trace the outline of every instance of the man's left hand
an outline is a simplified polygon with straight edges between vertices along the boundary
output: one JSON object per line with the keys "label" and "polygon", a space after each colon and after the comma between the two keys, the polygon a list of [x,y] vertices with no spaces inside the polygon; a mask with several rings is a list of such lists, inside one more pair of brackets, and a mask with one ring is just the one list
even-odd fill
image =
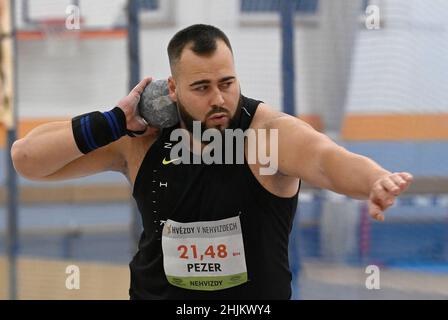
{"label": "man's left hand", "polygon": [[370,216],[374,219],[380,221],[384,221],[384,211],[388,208],[394,204],[396,197],[397,197],[406,190],[411,183],[413,179],[412,175],[406,172],[402,172],[398,173],[393,173],[383,176],[376,181],[373,185],[371,190],[368,202],[368,208]]}

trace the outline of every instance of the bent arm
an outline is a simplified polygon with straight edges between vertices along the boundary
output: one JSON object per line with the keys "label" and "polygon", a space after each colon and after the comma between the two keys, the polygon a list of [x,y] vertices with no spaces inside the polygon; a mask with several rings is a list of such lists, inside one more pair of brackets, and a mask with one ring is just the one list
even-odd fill
{"label": "bent arm", "polygon": [[[81,177],[108,170],[120,171],[125,173],[127,169],[125,155],[129,144],[127,138],[119,138],[128,130],[137,133],[141,137],[156,133],[156,129],[149,130],[147,125],[138,114],[137,107],[141,93],[152,78],[143,78],[128,95],[119,101],[117,107],[101,116],[99,120],[93,116],[87,119],[90,134],[98,133],[89,141],[101,142],[94,149],[91,144],[89,148],[79,147],[73,132],[79,132],[75,124],[73,128],[72,120],[48,123],[35,128],[24,138],[16,141],[13,145],[11,151],[12,160],[17,172],[29,179],[46,181],[67,179]],[[117,121],[115,114],[119,117],[122,113],[122,125]],[[88,120],[96,123],[93,129]],[[89,149],[84,153],[80,151],[84,149]],[[112,118],[111,113],[115,115]]]}
{"label": "bent arm", "polygon": [[27,178],[34,179],[42,178],[50,175],[69,163],[83,155],[79,150],[76,144],[73,136],[71,122],[69,121],[59,121],[45,124],[35,128],[25,137],[14,142],[11,150],[11,154],[14,165],[18,173]]}
{"label": "bent arm", "polygon": [[17,172],[28,179],[42,181],[61,180],[86,176],[99,172],[109,170],[120,170],[124,160],[120,162],[120,154],[117,149],[116,142],[85,155],[78,149],[73,135],[71,121],[61,121],[48,123],[35,128],[25,137],[14,142],[11,150],[11,154],[14,166]]}

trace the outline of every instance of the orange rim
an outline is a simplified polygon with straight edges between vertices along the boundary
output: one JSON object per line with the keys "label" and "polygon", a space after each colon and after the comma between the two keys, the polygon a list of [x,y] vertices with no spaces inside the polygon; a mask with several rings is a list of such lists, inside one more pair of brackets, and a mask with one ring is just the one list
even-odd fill
{"label": "orange rim", "polygon": [[[93,30],[79,31],[79,39],[106,39],[123,38],[127,36],[127,29],[113,29],[111,30]],[[47,37],[44,31],[17,31],[17,39],[21,41],[38,40],[43,40]],[[61,34],[67,33],[68,36],[72,31],[65,31]]]}

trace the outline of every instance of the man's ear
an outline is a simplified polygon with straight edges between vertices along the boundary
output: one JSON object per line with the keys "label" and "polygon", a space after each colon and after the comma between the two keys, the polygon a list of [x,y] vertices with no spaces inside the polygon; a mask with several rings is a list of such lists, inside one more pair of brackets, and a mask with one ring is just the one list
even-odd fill
{"label": "man's ear", "polygon": [[169,95],[172,101],[177,102],[176,85],[176,83],[173,77],[171,75],[168,79],[168,83]]}

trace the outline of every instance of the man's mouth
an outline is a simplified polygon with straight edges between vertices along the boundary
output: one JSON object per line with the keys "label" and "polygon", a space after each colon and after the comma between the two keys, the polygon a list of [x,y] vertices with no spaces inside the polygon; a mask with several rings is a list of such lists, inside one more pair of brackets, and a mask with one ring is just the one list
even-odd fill
{"label": "man's mouth", "polygon": [[215,114],[209,117],[208,120],[209,121],[210,121],[212,125],[225,125],[227,124],[229,120],[229,116],[225,113],[215,113]]}
{"label": "man's mouth", "polygon": [[209,117],[209,120],[220,120],[218,119],[228,118],[227,114],[225,113],[218,113],[216,114],[215,114]]}
{"label": "man's mouth", "polygon": [[208,120],[212,126],[221,125],[227,125],[229,120],[229,118],[227,114],[225,113],[218,113],[209,117]]}

